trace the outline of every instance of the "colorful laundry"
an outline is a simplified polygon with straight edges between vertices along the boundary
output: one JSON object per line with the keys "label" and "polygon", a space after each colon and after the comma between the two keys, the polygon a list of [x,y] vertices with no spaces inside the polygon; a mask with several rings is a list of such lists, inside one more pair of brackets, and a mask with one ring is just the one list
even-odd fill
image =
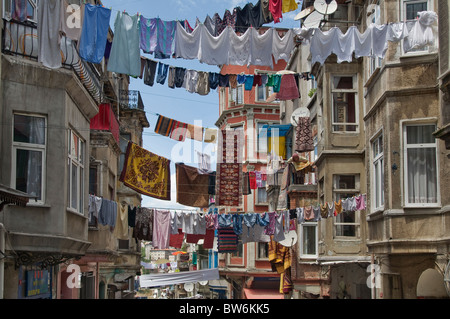
{"label": "colorful laundry", "polygon": [[209,174],[200,174],[197,168],[186,165],[182,163],[175,163],[176,169],[177,193],[177,202],[184,205],[188,206],[197,207],[208,207],[209,203]]}
{"label": "colorful laundry", "polygon": [[219,228],[218,231],[218,252],[221,253],[235,253],[238,249],[238,240],[239,238],[234,231],[232,227],[227,227],[229,228]]}
{"label": "colorful laundry", "polygon": [[170,200],[170,160],[152,153],[131,142],[128,142],[125,158],[124,166],[119,180],[132,189],[144,195],[159,199]]}

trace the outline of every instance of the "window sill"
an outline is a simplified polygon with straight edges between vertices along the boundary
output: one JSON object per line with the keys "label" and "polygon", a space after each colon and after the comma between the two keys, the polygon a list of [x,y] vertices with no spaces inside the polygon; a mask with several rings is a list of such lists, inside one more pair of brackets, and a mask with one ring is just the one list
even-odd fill
{"label": "window sill", "polygon": [[32,201],[34,202],[28,202],[26,206],[27,207],[46,208],[51,208],[52,206],[47,204],[36,202]]}
{"label": "window sill", "polygon": [[85,218],[88,218],[85,216],[83,216],[85,215],[71,208],[66,208],[66,211],[69,213]]}

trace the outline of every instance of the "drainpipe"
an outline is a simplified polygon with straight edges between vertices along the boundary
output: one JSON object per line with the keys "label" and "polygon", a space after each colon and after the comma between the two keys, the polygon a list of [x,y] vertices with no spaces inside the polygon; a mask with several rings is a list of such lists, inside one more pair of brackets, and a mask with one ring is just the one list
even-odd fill
{"label": "drainpipe", "polygon": [[5,242],[6,230],[3,224],[1,222],[0,225],[0,255],[1,253],[0,257],[0,299],[4,299],[4,274],[5,246]]}

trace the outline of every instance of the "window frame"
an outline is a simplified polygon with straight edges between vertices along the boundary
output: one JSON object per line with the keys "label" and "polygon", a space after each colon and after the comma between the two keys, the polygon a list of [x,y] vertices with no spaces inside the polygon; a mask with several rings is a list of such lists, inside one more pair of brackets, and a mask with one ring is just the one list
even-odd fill
{"label": "window frame", "polygon": [[[422,3],[426,3],[428,12],[433,10],[433,2],[429,0],[401,0],[400,5],[400,21],[408,21],[407,18],[407,5],[410,4]],[[401,55],[403,56],[407,56],[422,55],[429,54],[429,51],[430,47],[428,46],[425,47],[420,49],[415,49],[405,53],[403,45],[403,41],[401,41]]]}
{"label": "window frame", "polygon": [[[385,202],[384,189],[385,176],[384,167],[384,143],[385,143],[384,139],[383,130],[380,130],[371,140],[371,151],[370,155],[371,161],[371,172],[372,182],[371,180],[372,198],[372,210],[375,211],[383,210]],[[377,142],[379,151],[376,155],[374,152],[374,148],[375,144]],[[380,149],[380,137],[382,140],[382,145]],[[377,181],[381,182],[378,186]],[[381,200],[378,203],[378,197]],[[381,168],[377,171],[378,166]]]}
{"label": "window frame", "polygon": [[[348,239],[352,240],[356,239],[360,239],[361,236],[360,231],[360,227],[361,223],[359,213],[358,215],[358,210],[351,212],[342,212],[333,218],[333,237],[336,239]],[[353,196],[358,196],[360,193],[360,175],[356,173],[352,174],[333,174],[333,200],[337,203],[340,199],[344,199],[349,197],[348,195],[353,194]],[[337,176],[355,176],[355,188],[341,188],[337,187]],[[356,234],[353,236],[338,235],[338,227],[343,227],[345,226],[354,226],[355,228],[354,233]],[[344,222],[338,221],[341,217],[349,213],[354,213],[354,222]],[[347,195],[347,196],[342,197],[339,195]]]}
{"label": "window frame", "polygon": [[[236,88],[228,87],[228,107],[232,107],[244,104],[244,84],[237,84],[237,86]],[[241,101],[239,101],[239,95],[242,95],[241,96]]]}
{"label": "window frame", "polygon": [[[339,134],[359,134],[360,130],[359,112],[358,89],[358,74],[331,74],[330,79],[330,90],[331,92],[330,96],[331,104],[331,132]],[[335,108],[335,100],[334,95],[337,93],[341,93],[345,94],[352,93],[354,94],[354,103],[355,121],[354,123],[348,122],[334,122]],[[334,88],[334,78],[343,78],[346,77],[352,77],[352,89],[340,89]],[[356,127],[354,131],[350,131],[346,130],[346,126],[354,126]],[[344,131],[335,130],[335,126],[344,126]]]}
{"label": "window frame", "polygon": [[[2,4],[3,12],[3,18],[6,19],[12,19],[12,0],[4,0]],[[28,9],[28,3],[33,7],[34,13],[34,18],[28,18],[28,14],[26,21],[37,23],[37,19],[38,3],[39,0],[27,0],[27,11]],[[7,6],[8,7],[7,3],[9,3],[9,10],[8,10]]]}
{"label": "window frame", "polygon": [[[409,208],[418,208],[437,207],[441,206],[440,186],[439,161],[439,145],[435,138],[433,143],[407,144],[407,127],[412,126],[423,126],[434,125],[435,129],[437,125],[435,121],[425,121],[419,120],[414,122],[412,121],[401,121],[402,132],[403,166],[403,180],[404,202],[404,207]],[[435,166],[436,164],[436,203],[410,203],[408,197],[409,186],[408,175],[408,149],[417,148],[431,148],[434,147],[435,151],[436,161]]]}
{"label": "window frame", "polygon": [[[17,151],[22,150],[39,152],[42,154],[41,183],[41,197],[39,200],[37,197],[33,204],[41,205],[45,204],[46,198],[46,168],[47,148],[48,140],[47,121],[47,117],[43,115],[27,113],[18,112],[14,112],[12,117],[13,121],[12,130],[12,145],[11,180],[11,185],[15,190],[17,186],[16,182],[17,178]],[[30,143],[22,142],[18,142],[14,141],[15,115],[22,116],[40,118],[44,119],[44,144]]]}
{"label": "window frame", "polygon": [[[319,255],[318,251],[319,249],[319,239],[318,222],[310,221],[306,221],[300,224],[299,225],[299,240],[298,241],[300,258],[305,259],[317,259]],[[304,241],[304,237],[305,229],[303,229],[307,227],[310,228],[314,228],[315,236],[314,235],[315,241],[315,246],[314,244],[315,254],[305,253],[305,248],[306,246]]]}
{"label": "window frame", "polygon": [[[67,168],[68,192],[67,209],[74,212],[84,215],[85,209],[84,210],[85,194],[85,179],[84,177],[86,173],[85,169],[86,155],[86,141],[78,134],[74,130],[69,128],[68,133],[68,152],[67,156],[68,162]],[[72,176],[73,170],[73,166],[77,166],[76,173],[76,189],[78,197],[76,199],[77,204],[75,205],[78,207],[73,207],[73,181]],[[78,150],[77,154],[72,154],[72,146],[73,136],[77,137]]]}

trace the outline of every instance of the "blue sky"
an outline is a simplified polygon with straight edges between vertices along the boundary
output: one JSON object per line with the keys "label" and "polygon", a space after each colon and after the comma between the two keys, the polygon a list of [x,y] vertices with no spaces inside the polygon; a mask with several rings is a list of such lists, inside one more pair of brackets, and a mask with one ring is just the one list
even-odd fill
{"label": "blue sky", "polygon": [[[172,178],[171,183],[172,187],[171,201],[158,200],[147,196],[143,196],[142,207],[192,209],[176,203],[175,162],[181,161],[188,165],[197,167],[195,151],[203,152],[207,154],[215,155],[211,144],[198,142],[188,139],[181,144],[169,138],[155,133],[154,129],[158,113],[182,122],[200,125],[204,127],[215,128],[215,124],[219,116],[219,100],[217,91],[212,91],[206,96],[188,92],[183,88],[170,89],[167,85],[167,80],[164,85],[156,83],[151,87],[144,84],[141,79],[131,79],[130,89],[140,91],[144,104],[147,117],[150,124],[150,128],[145,129],[143,135],[143,146],[146,150],[172,160],[171,171]],[[226,9],[231,11],[234,7],[243,6],[250,1],[234,0],[168,0],[164,1],[144,0],[125,1],[115,0],[102,0],[104,6],[112,9],[111,18],[111,25],[112,29],[118,11],[125,11],[131,15],[138,13],[147,18],[159,17],[163,20],[187,20],[192,27],[194,27],[197,16],[202,23],[208,14],[211,18],[216,12],[222,17]],[[201,71],[212,72],[219,72],[218,66],[203,64],[196,60],[172,59],[161,60],[165,64]],[[299,10],[283,14],[283,22],[276,24],[271,23],[266,25],[287,28],[298,28],[300,23],[293,19]],[[152,55],[144,54],[141,50],[141,55],[155,60]],[[252,1],[255,5],[258,1]],[[215,161],[212,168],[215,169]]]}

